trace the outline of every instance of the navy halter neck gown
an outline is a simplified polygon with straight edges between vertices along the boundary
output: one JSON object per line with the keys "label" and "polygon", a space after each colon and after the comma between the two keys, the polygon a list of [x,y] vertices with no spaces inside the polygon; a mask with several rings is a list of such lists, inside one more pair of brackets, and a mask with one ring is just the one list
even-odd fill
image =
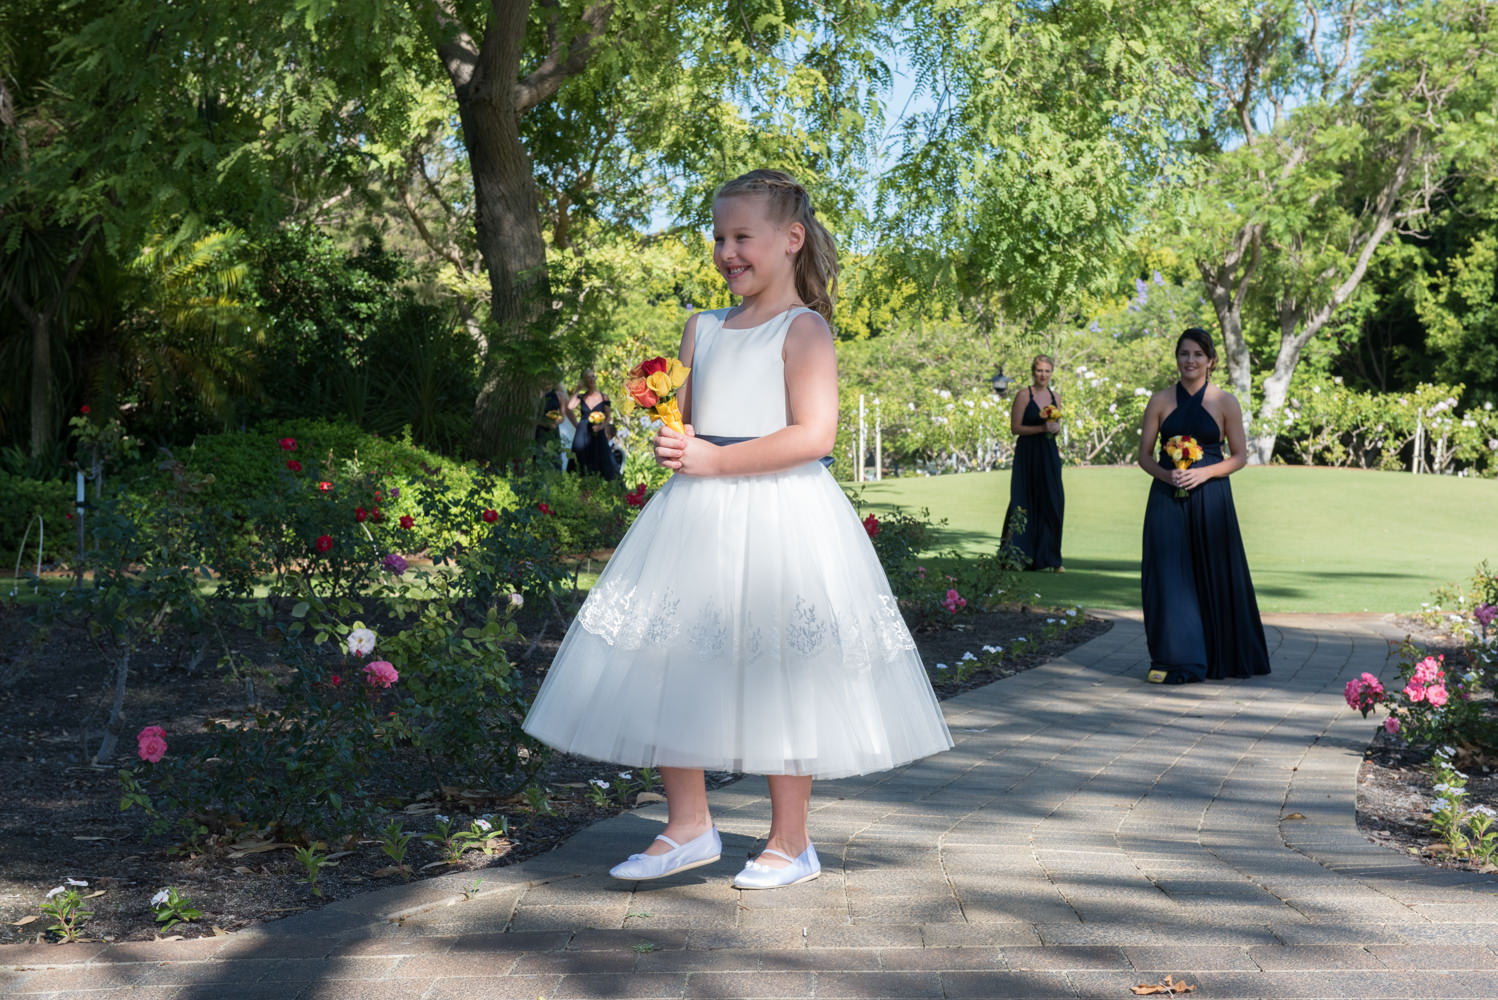
{"label": "navy halter neck gown", "polygon": [[[1268,651],[1227,476],[1208,480],[1179,500],[1173,487],[1155,479],[1151,486],[1144,520],[1141,577],[1144,619],[1152,667],[1189,681],[1269,674]],[[1161,422],[1160,443],[1176,435],[1192,435],[1205,451],[1197,465],[1211,465],[1223,461],[1220,429],[1216,419],[1201,406],[1206,386],[1193,395],[1176,383],[1176,408]],[[1160,462],[1168,468],[1172,463],[1161,451]]]}
{"label": "navy halter neck gown", "polygon": [[[1061,548],[1065,501],[1061,475],[1061,463],[1056,442],[1051,434],[1022,435],[1017,440],[1012,464],[1009,507],[1006,512],[1003,536],[1025,554],[1027,570],[1046,569],[1062,566]],[[1043,426],[1045,422],[1032,393],[1022,416],[1022,425]],[[1015,508],[1024,508],[1024,531],[1011,533]],[[1060,405],[1056,395],[1051,391],[1051,404]]]}

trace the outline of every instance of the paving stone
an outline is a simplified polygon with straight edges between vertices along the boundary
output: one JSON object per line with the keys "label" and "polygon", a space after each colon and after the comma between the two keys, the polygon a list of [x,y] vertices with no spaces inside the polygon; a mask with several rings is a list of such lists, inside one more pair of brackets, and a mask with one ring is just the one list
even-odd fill
{"label": "paving stone", "polygon": [[[436,980],[425,994],[420,994],[424,1000],[535,1000],[539,997],[552,997],[560,980],[560,976],[550,975],[510,976],[495,978],[453,977]],[[407,996],[418,996],[414,993]]]}
{"label": "paving stone", "polygon": [[1410,970],[1498,970],[1498,954],[1489,948],[1470,945],[1397,945],[1375,944],[1367,947],[1368,952],[1389,969]]}
{"label": "paving stone", "polygon": [[111,947],[103,944],[87,943],[55,944],[28,942],[16,944],[0,945],[0,967],[83,965]]}
{"label": "paving stone", "polygon": [[52,967],[33,972],[12,989],[18,994],[87,990],[108,990],[127,989],[139,983],[152,970],[149,965],[139,963],[77,966],[73,965]]}
{"label": "paving stone", "polygon": [[878,959],[879,967],[886,971],[953,971],[986,969],[997,970],[1007,967],[1000,949],[993,947],[960,947],[913,948],[888,948],[874,952]]}
{"label": "paving stone", "polygon": [[1119,948],[1106,946],[1051,946],[1047,947],[1006,947],[1000,950],[1008,969],[1034,971],[1061,971],[1085,969],[1126,969],[1131,966]]}
{"label": "paving stone", "polygon": [[430,983],[412,980],[381,982],[374,982],[358,980],[315,981],[297,996],[297,1000],[409,1000],[414,996],[423,996],[430,987]]}
{"label": "paving stone", "polygon": [[687,978],[685,974],[631,973],[627,974],[584,974],[563,976],[546,1000],[613,1000],[617,998],[668,998],[685,996]]}
{"label": "paving stone", "polygon": [[1164,969],[1186,970],[1197,973],[1213,971],[1235,971],[1250,972],[1259,971],[1259,967],[1250,956],[1246,948],[1226,946],[1181,946],[1125,945],[1121,950],[1133,969],[1143,972]]}
{"label": "paving stone", "polygon": [[684,996],[691,998],[707,998],[727,1000],[753,1000],[757,998],[803,998],[812,996],[816,988],[817,976],[811,972],[710,972],[694,972],[687,976]]}
{"label": "paving stone", "polygon": [[884,1000],[902,1000],[906,998],[940,998],[944,996],[941,976],[933,972],[819,972],[816,976],[816,997],[886,998]]}
{"label": "paving stone", "polygon": [[1342,969],[1374,969],[1387,968],[1369,952],[1361,948],[1352,946],[1308,945],[1281,945],[1277,946],[1256,946],[1249,949],[1249,954],[1263,971],[1327,970]]}
{"label": "paving stone", "polygon": [[1013,922],[993,922],[974,924],[933,924],[924,926],[921,931],[925,948],[937,948],[1011,945],[1016,946],[1040,945],[1041,937],[1035,926],[1029,923]]}
{"label": "paving stone", "polygon": [[876,924],[848,924],[837,926],[818,926],[808,927],[802,943],[809,949],[835,948],[921,947],[923,939],[923,925],[880,923]]}
{"label": "paving stone", "polygon": [[939,975],[946,1000],[1058,1000],[1064,998],[1071,1000],[1076,994],[1066,976],[1055,972],[1019,972],[1015,971],[979,972],[943,972]]}

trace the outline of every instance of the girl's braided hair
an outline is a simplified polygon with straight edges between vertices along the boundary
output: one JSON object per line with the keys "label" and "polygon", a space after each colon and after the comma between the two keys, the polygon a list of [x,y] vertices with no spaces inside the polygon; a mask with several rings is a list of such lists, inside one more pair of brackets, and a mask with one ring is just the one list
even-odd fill
{"label": "girl's braided hair", "polygon": [[788,174],[778,170],[760,169],[743,174],[726,183],[717,193],[717,198],[748,195],[766,195],[771,220],[779,227],[800,222],[805,233],[805,240],[794,261],[795,290],[804,302],[831,323],[836,291],[838,269],[836,245],[831,233],[817,220],[807,191]]}

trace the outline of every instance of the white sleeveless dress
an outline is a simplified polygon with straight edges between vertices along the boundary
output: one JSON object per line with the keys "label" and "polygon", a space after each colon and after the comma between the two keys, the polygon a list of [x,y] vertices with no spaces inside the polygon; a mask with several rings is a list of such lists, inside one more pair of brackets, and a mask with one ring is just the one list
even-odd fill
{"label": "white sleeveless dress", "polygon": [[[625,765],[695,767],[723,771],[835,778],[892,768],[953,746],[920,658],[868,536],[846,496],[822,464],[810,462],[784,472],[732,477],[673,476],[640,512],[573,621],[523,726],[528,733],[560,750]],[[738,438],[764,436],[788,425],[782,345],[797,308],[750,329],[724,329],[725,310],[702,313],[697,318],[692,374],[693,423],[696,434]]]}

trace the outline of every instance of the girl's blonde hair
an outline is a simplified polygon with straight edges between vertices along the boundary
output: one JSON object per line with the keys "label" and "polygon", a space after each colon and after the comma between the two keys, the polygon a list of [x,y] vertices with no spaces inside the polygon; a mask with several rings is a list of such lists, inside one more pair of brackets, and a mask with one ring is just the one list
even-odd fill
{"label": "girl's blonde hair", "polygon": [[765,195],[771,219],[778,227],[800,222],[805,234],[804,246],[794,255],[794,276],[797,295],[831,324],[836,291],[838,269],[836,245],[832,235],[816,218],[807,191],[788,174],[778,170],[760,169],[743,174],[724,184],[717,193],[716,199],[748,195]]}

